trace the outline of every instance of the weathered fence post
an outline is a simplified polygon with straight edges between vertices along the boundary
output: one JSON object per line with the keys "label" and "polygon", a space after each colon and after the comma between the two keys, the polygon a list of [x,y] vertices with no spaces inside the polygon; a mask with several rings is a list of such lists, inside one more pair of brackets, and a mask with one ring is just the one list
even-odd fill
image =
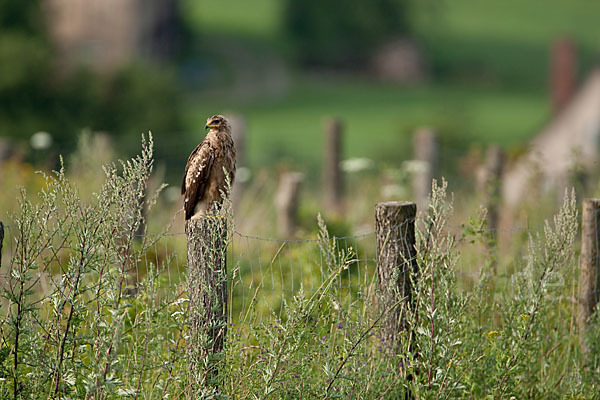
{"label": "weathered fence post", "polygon": [[231,131],[236,151],[236,166],[238,171],[237,178],[234,182],[231,192],[231,199],[234,210],[237,210],[240,203],[247,179],[246,158],[246,144],[247,126],[245,118],[241,115],[233,114],[229,116],[229,118],[231,125]]}
{"label": "weathered fence post", "polygon": [[413,176],[413,195],[419,208],[425,212],[428,208],[428,198],[431,192],[432,182],[436,175],[438,167],[439,157],[439,146],[438,135],[431,128],[422,128],[415,132],[413,139],[414,157],[418,164]]}
{"label": "weathered fence post", "polygon": [[333,118],[325,120],[325,144],[323,158],[323,188],[325,200],[325,206],[328,211],[338,214],[342,212],[343,190],[343,175],[340,166],[342,155],[343,125],[341,121]]}
{"label": "weathered fence post", "polygon": [[553,110],[555,114],[558,114],[570,100],[576,88],[577,58],[577,52],[575,46],[572,41],[565,37],[556,40],[552,43],[550,65],[550,91]]}
{"label": "weathered fence post", "polygon": [[275,204],[277,211],[277,221],[279,236],[287,238],[291,237],[295,234],[297,227],[297,218],[301,184],[304,178],[303,174],[298,172],[286,172],[281,175],[278,189],[275,198]]}
{"label": "weathered fence post", "polygon": [[482,197],[483,203],[487,210],[487,224],[493,239],[497,237],[496,232],[498,227],[499,215],[499,209],[501,202],[501,182],[504,165],[504,153],[501,147],[492,144],[487,150],[485,162],[477,178],[477,182],[478,190]]}
{"label": "weathered fence post", "polygon": [[376,205],[376,221],[377,263],[378,285],[380,296],[379,304],[382,311],[391,306],[400,303],[386,314],[382,320],[382,335],[386,344],[392,348],[396,346],[398,333],[406,328],[404,319],[402,314],[411,303],[411,275],[417,271],[415,240],[415,221],[417,209],[416,204],[411,202],[384,202]]}
{"label": "weathered fence post", "polygon": [[4,226],[2,221],[0,221],[0,268],[2,265],[2,252],[3,248],[4,232]]}
{"label": "weathered fence post", "polygon": [[598,260],[600,254],[598,250],[600,229],[600,199],[587,198],[583,200],[582,209],[582,237],[580,263],[579,294],[578,309],[578,320],[580,336],[580,343],[583,354],[588,350],[585,340],[585,333],[590,318],[593,314],[599,299],[600,270]]}
{"label": "weathered fence post", "polygon": [[190,373],[193,381],[199,385],[209,382],[212,377],[217,376],[219,355],[223,351],[224,341],[227,330],[227,275],[226,258],[228,226],[226,217],[208,215],[203,218],[188,220],[186,224],[187,247],[188,255],[189,336],[187,344]]}

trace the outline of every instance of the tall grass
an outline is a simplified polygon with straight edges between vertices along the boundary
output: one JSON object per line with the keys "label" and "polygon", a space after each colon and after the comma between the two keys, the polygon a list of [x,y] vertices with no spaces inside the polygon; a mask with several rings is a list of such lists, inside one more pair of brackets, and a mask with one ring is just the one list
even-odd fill
{"label": "tall grass", "polygon": [[[341,302],[340,287],[333,283],[356,262],[353,248],[340,248],[319,217],[319,248],[326,267],[323,283],[314,291],[301,289],[268,318],[259,319],[255,301],[242,311],[241,323],[228,326],[225,350],[221,356],[199,355],[217,371],[209,387],[200,387],[189,372],[187,297],[183,287],[177,296],[166,296],[161,279],[162,262],[146,262],[157,236],[145,235],[146,220],[159,193],[148,193],[147,184],[153,166],[151,137],[138,157],[104,167],[104,184],[86,201],[63,169],[44,177],[46,184],[36,200],[23,190],[19,208],[11,221],[12,258],[3,267],[0,340],[0,398],[27,399],[70,398],[102,399],[123,398],[241,398],[274,399],[346,398],[357,399],[402,398],[596,398],[600,373],[599,322],[595,317],[589,331],[590,352],[585,358],[580,354],[575,319],[577,210],[574,195],[566,195],[563,206],[540,234],[529,233],[526,255],[514,260],[507,281],[493,274],[493,259],[480,258],[481,265],[462,265],[477,258],[460,257],[470,242],[487,242],[484,213],[470,220],[462,235],[451,233],[447,225],[454,209],[446,194],[446,183],[434,183],[430,208],[417,223],[417,260],[419,271],[412,279],[412,304],[377,304],[377,282],[366,285],[347,303]],[[398,334],[398,343],[386,343],[380,331],[380,321],[396,307],[401,307],[406,329]],[[472,287],[464,288],[456,271],[466,268],[480,272]],[[148,270],[141,279],[132,279],[132,272],[141,266]],[[234,269],[228,277],[235,290]]]}

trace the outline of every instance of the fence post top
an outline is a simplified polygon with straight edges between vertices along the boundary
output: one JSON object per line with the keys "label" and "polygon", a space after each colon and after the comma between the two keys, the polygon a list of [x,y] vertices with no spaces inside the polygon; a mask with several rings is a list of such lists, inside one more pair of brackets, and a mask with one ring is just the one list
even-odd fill
{"label": "fence post top", "polygon": [[325,118],[323,122],[326,129],[330,129],[337,130],[341,129],[343,127],[343,123],[341,119],[333,116],[329,116]]}
{"label": "fence post top", "polygon": [[379,207],[390,208],[414,207],[416,208],[416,203],[408,201],[388,201],[386,202],[381,202],[377,203],[376,207],[379,208]]}

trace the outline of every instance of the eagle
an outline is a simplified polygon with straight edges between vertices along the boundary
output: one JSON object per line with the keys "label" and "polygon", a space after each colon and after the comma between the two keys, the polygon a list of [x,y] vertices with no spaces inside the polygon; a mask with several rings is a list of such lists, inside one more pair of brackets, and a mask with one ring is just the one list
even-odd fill
{"label": "eagle", "polygon": [[229,179],[229,185],[233,184],[236,168],[236,152],[231,133],[231,127],[229,121],[223,115],[214,115],[207,119],[205,127],[208,131],[204,139],[192,152],[188,158],[182,183],[181,192],[184,197],[185,220],[200,218],[206,214],[213,213],[219,210],[223,201],[222,193],[228,195],[227,179]]}

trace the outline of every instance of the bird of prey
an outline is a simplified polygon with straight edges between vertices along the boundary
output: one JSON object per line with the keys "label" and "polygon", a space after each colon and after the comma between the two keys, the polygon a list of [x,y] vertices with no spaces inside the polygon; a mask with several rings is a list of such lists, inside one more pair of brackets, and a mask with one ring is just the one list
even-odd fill
{"label": "bird of prey", "polygon": [[233,185],[236,167],[235,163],[236,152],[231,134],[231,128],[228,120],[223,115],[216,115],[207,119],[205,128],[209,130],[203,141],[193,150],[188,159],[182,184],[181,192],[184,197],[185,220],[199,218],[208,213],[213,213],[219,209],[223,201],[222,192],[227,194],[227,181],[226,174],[229,174],[229,183]]}

